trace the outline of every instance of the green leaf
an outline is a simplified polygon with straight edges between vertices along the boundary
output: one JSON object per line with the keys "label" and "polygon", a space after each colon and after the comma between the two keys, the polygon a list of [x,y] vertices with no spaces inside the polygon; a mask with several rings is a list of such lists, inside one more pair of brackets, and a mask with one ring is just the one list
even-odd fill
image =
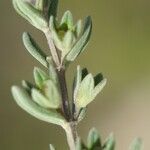
{"label": "green leaf", "polygon": [[111,134],[106,141],[103,147],[104,147],[103,150],[115,150],[115,140],[113,134]]}
{"label": "green leaf", "polygon": [[89,133],[87,141],[88,149],[91,150],[95,150],[97,148],[98,149],[99,147],[99,150],[102,150],[100,139],[100,137],[98,131],[94,128],[92,128]]}
{"label": "green leaf", "polygon": [[90,17],[87,17],[86,19],[83,33],[81,37],[74,46],[71,50],[66,57],[66,60],[69,61],[74,61],[77,56],[82,52],[83,52],[83,51],[87,44],[90,38],[92,27],[92,22]]}
{"label": "green leaf", "polygon": [[102,90],[105,86],[107,81],[107,79],[104,79],[94,88],[93,93],[93,97],[92,95],[93,99],[95,99],[95,98]]}
{"label": "green leaf", "polygon": [[74,90],[74,97],[73,95],[74,99],[74,101],[77,95],[77,92],[81,82],[82,78],[82,71],[80,66],[78,64],[77,68],[77,72],[74,80],[74,86],[73,84]]}
{"label": "green leaf", "polygon": [[27,18],[29,17],[25,15],[20,9],[18,5],[17,0],[12,0],[13,6],[17,13],[24,18],[29,22],[32,24],[33,24],[30,18]]}
{"label": "green leaf", "polygon": [[58,78],[57,74],[56,69],[54,66],[54,65],[52,57],[47,57],[47,61],[49,64],[49,76],[52,81],[56,84],[58,84]]}
{"label": "green leaf", "polygon": [[34,88],[31,90],[31,95],[33,100],[39,105],[45,108],[55,108],[55,105],[54,107],[52,103],[51,105],[51,101],[49,101],[49,99],[44,96],[40,91]]}
{"label": "green leaf", "polygon": [[76,37],[79,37],[81,33],[82,29],[82,20],[78,20],[78,21],[75,26],[75,29]]}
{"label": "green leaf", "polygon": [[14,1],[13,3],[15,4],[15,8],[19,14],[29,21],[31,24],[40,30],[45,30],[46,27],[47,29],[48,24],[46,20],[42,14],[41,15],[41,11],[38,10],[32,5],[28,2],[21,0],[12,0]]}
{"label": "green leaf", "polygon": [[49,14],[48,12],[50,18],[51,15],[52,16],[56,17],[57,15],[58,4],[59,0],[51,0],[49,10]]}
{"label": "green leaf", "polygon": [[138,138],[134,140],[131,145],[129,149],[130,150],[142,150],[142,143],[141,139]]}
{"label": "green leaf", "polygon": [[25,32],[23,34],[23,42],[25,46],[29,53],[43,65],[46,67],[48,66],[48,64],[46,60],[46,54],[44,54],[44,53],[41,49],[36,43],[30,35],[31,34],[29,34]]}
{"label": "green leaf", "polygon": [[12,94],[15,100],[19,106],[31,115],[39,119],[40,120],[50,123],[56,124],[62,126],[63,126],[65,122],[65,119],[58,113],[54,110],[52,111],[53,110],[48,110],[39,106],[33,101],[32,100],[28,93],[29,92],[25,92],[27,91],[21,87],[17,86],[13,86],[11,90],[12,92]]}
{"label": "green leaf", "polygon": [[62,50],[63,55],[62,53],[63,57],[66,56],[66,55],[70,50],[71,49],[73,44],[74,44],[75,39],[74,35],[72,31],[68,30],[65,35],[62,42],[63,42],[64,48],[63,52]]}
{"label": "green leaf", "polygon": [[78,119],[78,123],[79,122],[84,119],[85,116],[87,111],[87,110],[86,106],[85,108],[81,108],[77,119]]}
{"label": "green leaf", "polygon": [[44,1],[46,0],[36,0],[35,2],[35,6],[38,10],[43,11],[44,7]]}
{"label": "green leaf", "polygon": [[76,146],[76,150],[87,150],[86,146],[84,144],[80,138],[78,137],[77,136]]}
{"label": "green leaf", "polygon": [[52,144],[48,145],[50,146],[50,150],[55,150],[54,146]]}
{"label": "green leaf", "polygon": [[73,27],[73,18],[72,14],[69,10],[65,12],[62,18],[60,25],[61,26],[65,24],[67,25],[68,29],[72,29]]}
{"label": "green leaf", "polygon": [[53,39],[55,44],[58,49],[58,50],[63,51],[64,49],[63,44],[58,34],[57,33],[55,26],[55,20],[53,16],[50,17],[49,25],[52,35]]}
{"label": "green leaf", "polygon": [[79,88],[78,89],[77,95],[75,99],[76,99],[75,102],[77,108],[80,108],[85,107],[91,102],[91,98],[94,86],[94,80],[92,74],[88,74],[83,80],[81,83]]}
{"label": "green leaf", "polygon": [[38,87],[41,88],[43,87],[44,80],[45,81],[49,79],[49,76],[43,71],[39,68],[37,67],[35,67],[33,71],[34,77],[35,82]]}
{"label": "green leaf", "polygon": [[49,100],[51,104],[52,107],[53,105],[53,108],[60,108],[61,106],[61,98],[60,93],[57,86],[56,87],[56,83],[55,85],[54,82],[50,80],[46,80],[48,81],[45,81],[43,89],[45,95]]}

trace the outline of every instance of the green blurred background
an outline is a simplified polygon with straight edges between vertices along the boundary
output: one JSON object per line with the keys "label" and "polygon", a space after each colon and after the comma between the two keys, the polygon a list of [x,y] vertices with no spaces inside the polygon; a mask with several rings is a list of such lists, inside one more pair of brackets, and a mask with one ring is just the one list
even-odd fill
{"label": "green blurred background", "polygon": [[[86,136],[89,129],[94,126],[98,129],[104,141],[110,132],[113,132],[117,141],[117,150],[127,150],[129,144],[134,137],[140,137],[144,140],[145,150],[150,149],[150,63],[150,0],[74,0],[60,0],[59,11],[59,17],[67,9],[71,10],[75,17],[75,19],[79,18],[83,18],[87,15],[91,15],[93,19],[93,32],[91,41],[85,53],[81,55],[68,71],[68,86],[71,87],[74,72],[77,64],[81,64],[81,66],[89,68],[90,72],[95,74],[100,71],[108,80],[107,85],[103,91],[89,107],[86,118],[79,124],[79,134],[85,139]],[[58,150],[67,150],[66,138],[64,132],[61,128],[38,120],[29,115],[17,106],[12,97],[10,91],[11,84],[19,84],[22,79],[33,81],[32,74],[33,66],[41,65],[28,54],[22,43],[21,37],[22,31],[29,31],[48,53],[46,42],[43,35],[26,22],[26,21],[17,15],[12,7],[11,0],[1,0],[0,3],[0,59],[0,149],[5,150],[48,150],[48,144],[51,143],[55,145]]]}

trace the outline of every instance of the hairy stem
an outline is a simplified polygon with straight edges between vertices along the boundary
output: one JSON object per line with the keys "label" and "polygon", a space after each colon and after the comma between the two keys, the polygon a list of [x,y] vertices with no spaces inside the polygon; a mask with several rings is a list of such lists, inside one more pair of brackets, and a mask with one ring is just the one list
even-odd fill
{"label": "hairy stem", "polygon": [[71,111],[71,109],[69,103],[68,93],[66,79],[65,72],[65,68],[63,67],[61,62],[56,48],[54,44],[52,39],[50,30],[48,29],[44,32],[47,39],[48,43],[51,53],[51,54],[56,65],[56,69],[58,77],[60,88],[61,95],[62,99],[62,109],[65,117],[68,122],[63,128],[65,129],[66,134],[68,143],[70,150],[76,150],[75,145],[77,137],[76,124],[77,123],[72,120],[73,118]]}
{"label": "hairy stem", "polygon": [[65,116],[68,122],[69,120],[70,122],[71,116],[70,109],[68,97],[68,93],[66,81],[65,73],[65,69],[64,68],[60,68],[60,70],[57,70],[58,77],[60,86],[62,100],[63,108],[62,107]]}
{"label": "hairy stem", "polygon": [[59,56],[53,41],[52,38],[51,33],[49,29],[46,29],[44,32],[47,39],[48,44],[51,52],[51,54],[55,63],[57,67],[59,67],[61,63],[60,62]]}
{"label": "hairy stem", "polygon": [[76,123],[74,122],[71,122],[67,123],[67,124],[64,129],[65,129],[66,134],[67,138],[67,140],[69,147],[70,150],[76,150],[76,144],[77,136]]}

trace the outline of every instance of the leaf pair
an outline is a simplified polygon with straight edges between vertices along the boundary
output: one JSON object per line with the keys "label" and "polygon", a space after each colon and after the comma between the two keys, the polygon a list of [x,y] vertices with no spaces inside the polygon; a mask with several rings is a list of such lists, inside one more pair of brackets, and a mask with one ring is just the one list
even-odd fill
{"label": "leaf pair", "polygon": [[12,89],[12,93],[15,100],[19,106],[31,115],[43,121],[45,121],[49,123],[58,124],[56,125],[64,126],[62,125],[66,122],[65,121],[64,117],[63,117],[55,110],[46,109],[42,107],[33,101],[31,97],[27,91],[23,88],[18,86],[13,86]]}
{"label": "leaf pair", "polygon": [[91,35],[92,27],[92,21],[90,16],[88,16],[85,20],[85,24],[83,29],[83,33],[82,33],[80,38],[72,48],[68,54],[67,53],[66,60],[70,62],[70,61],[74,61],[80,53],[84,51],[85,48],[89,41]]}
{"label": "leaf pair", "polygon": [[50,108],[57,109],[61,107],[61,98],[59,89],[58,84],[54,83],[56,82],[48,76],[45,72],[38,68],[35,68],[34,71],[34,76],[36,85],[40,90],[33,88],[31,91],[31,93],[33,100],[41,106],[45,108]]}
{"label": "leaf pair", "polygon": [[55,18],[57,14],[58,0],[36,0],[34,4],[31,3],[24,0],[13,0],[13,3],[14,7],[18,13],[19,14],[35,27],[40,30],[43,31],[47,28],[48,28],[48,21],[46,20],[49,20],[50,16],[55,16]]}
{"label": "leaf pair", "polygon": [[71,49],[75,43],[81,32],[81,21],[78,21],[76,25],[73,24],[73,17],[70,11],[66,11],[63,16],[60,23],[58,23],[55,17],[51,16],[50,19],[50,28],[54,42],[57,48],[61,51],[62,55],[61,57],[64,58],[66,55]]}
{"label": "leaf pair", "polygon": [[[70,11],[66,11],[63,16],[61,21],[60,24],[57,21],[52,15],[50,18],[50,31],[51,29],[53,39],[56,46],[62,53],[62,58],[64,58],[65,56],[66,61],[74,61],[77,56],[83,51],[89,40],[91,34],[92,26],[92,22],[90,17],[87,17],[84,24],[83,31],[82,30],[82,24],[80,19],[74,26],[73,19],[73,17]],[[82,34],[80,33],[82,32]],[[80,35],[81,34],[81,37]]]}
{"label": "leaf pair", "polygon": [[143,148],[142,147],[142,143],[141,139],[138,138],[134,140],[131,145],[129,149],[130,150],[142,150]]}
{"label": "leaf pair", "polygon": [[78,140],[76,144],[76,150],[114,150],[115,144],[115,143],[114,139],[112,135],[108,138],[104,145],[102,145],[99,133],[98,132],[95,128],[92,128],[89,132],[87,140],[87,144],[84,144],[80,139],[80,137]]}
{"label": "leaf pair", "polygon": [[107,139],[103,146],[102,150],[115,150],[115,140],[113,134],[110,134],[110,135]]}
{"label": "leaf pair", "polygon": [[37,9],[30,3],[26,1],[22,0],[13,0],[13,3],[14,7],[18,13],[28,21],[34,26],[38,29],[41,30],[45,29],[48,25],[48,24],[41,11]]}
{"label": "leaf pair", "polygon": [[79,108],[83,108],[87,106],[88,104],[94,100],[98,93],[102,90],[106,83],[106,79],[102,79],[104,78],[99,74],[95,77],[92,76],[92,74],[88,73],[86,69],[81,69],[79,65],[77,68],[77,73],[75,78],[74,89],[74,99],[75,105],[79,110]]}
{"label": "leaf pair", "polygon": [[[41,120],[56,124],[63,125],[62,123],[65,119],[55,110],[61,108],[61,98],[58,84],[55,70],[54,69],[52,66],[52,64],[50,64],[49,74],[48,76],[44,71],[39,68],[34,68],[34,75],[35,85],[32,85],[31,83],[24,81],[22,82],[22,86],[24,87],[14,86],[12,88],[12,93],[14,98],[19,106],[25,110],[32,115]],[[49,114],[49,118],[48,116]]]}

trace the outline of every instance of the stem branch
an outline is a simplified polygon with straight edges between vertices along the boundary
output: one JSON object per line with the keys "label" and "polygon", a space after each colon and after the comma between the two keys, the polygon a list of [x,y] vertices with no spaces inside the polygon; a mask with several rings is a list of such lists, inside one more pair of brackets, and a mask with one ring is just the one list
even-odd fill
{"label": "stem branch", "polygon": [[65,117],[68,122],[67,121],[66,125],[62,127],[65,129],[66,134],[68,143],[70,150],[75,150],[76,148],[77,131],[76,130],[76,122],[71,119],[73,119],[72,116],[71,109],[69,104],[68,93],[66,80],[65,73],[65,68],[62,66],[61,61],[58,54],[57,50],[52,39],[50,30],[48,29],[44,32],[47,39],[48,43],[51,53],[53,59],[56,65],[56,69],[58,77],[60,88],[61,95],[62,99],[62,109]]}
{"label": "stem branch", "polygon": [[44,32],[47,39],[48,44],[51,52],[52,57],[57,67],[59,67],[61,63],[60,62],[59,56],[53,41],[51,35],[51,33],[49,29],[45,30]]}

